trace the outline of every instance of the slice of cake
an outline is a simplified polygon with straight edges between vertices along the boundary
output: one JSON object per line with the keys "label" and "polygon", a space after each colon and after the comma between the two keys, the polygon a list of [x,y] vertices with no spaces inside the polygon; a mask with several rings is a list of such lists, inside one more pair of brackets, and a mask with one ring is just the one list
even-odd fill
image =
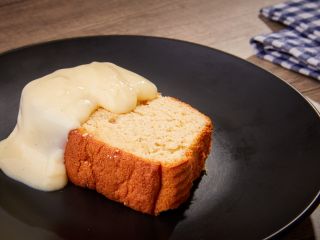
{"label": "slice of cake", "polygon": [[210,119],[189,105],[171,97],[159,97],[153,100],[139,105],[131,112],[124,114],[118,114],[110,112],[101,108],[95,111],[85,123],[78,129],[72,130],[69,134],[65,150],[65,164],[69,180],[80,186],[94,189],[108,198],[122,203],[131,208],[146,213],[156,215],[163,211],[176,208],[182,203],[188,199],[193,181],[200,176],[211,147],[211,135],[213,126]]}

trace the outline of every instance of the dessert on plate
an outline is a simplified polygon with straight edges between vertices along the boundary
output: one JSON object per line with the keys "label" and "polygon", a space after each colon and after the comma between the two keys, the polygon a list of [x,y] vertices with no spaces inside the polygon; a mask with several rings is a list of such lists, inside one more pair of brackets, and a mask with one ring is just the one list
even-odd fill
{"label": "dessert on plate", "polygon": [[93,62],[93,63],[66,69],[62,69],[28,83],[22,92],[17,123],[15,128],[8,138],[0,142],[0,168],[8,176],[39,190],[51,191],[63,188],[66,184],[68,179],[76,185],[93,189],[107,197],[141,212],[156,215],[165,210],[176,208],[189,197],[193,181],[200,176],[211,147],[212,122],[209,118],[189,105],[171,97],[164,97],[159,94],[155,85],[141,76],[111,63],[103,63]]}

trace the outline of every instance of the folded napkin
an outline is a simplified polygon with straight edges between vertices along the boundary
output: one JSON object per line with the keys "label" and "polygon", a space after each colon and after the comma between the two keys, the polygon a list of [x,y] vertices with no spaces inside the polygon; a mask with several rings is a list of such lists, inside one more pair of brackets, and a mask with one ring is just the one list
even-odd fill
{"label": "folded napkin", "polygon": [[259,11],[262,15],[270,19],[284,24],[288,26],[288,28],[278,32],[260,35],[252,38],[250,42],[256,50],[257,56],[261,58],[282,66],[283,67],[320,80],[320,0],[292,0],[268,7],[263,8]]}

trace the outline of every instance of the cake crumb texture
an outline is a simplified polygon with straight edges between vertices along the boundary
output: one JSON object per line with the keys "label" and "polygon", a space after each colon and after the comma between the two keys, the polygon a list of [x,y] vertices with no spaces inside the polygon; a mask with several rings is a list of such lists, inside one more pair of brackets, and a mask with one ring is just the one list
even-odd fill
{"label": "cake crumb texture", "polygon": [[124,114],[116,114],[101,108],[94,112],[81,128],[69,132],[68,140],[65,151],[65,163],[69,180],[77,185],[95,190],[110,199],[121,203],[136,210],[153,215],[157,215],[163,211],[176,208],[182,203],[188,199],[193,181],[200,176],[205,164],[206,159],[210,151],[211,143],[212,123],[209,118],[190,106],[174,98],[161,96],[156,99],[148,102],[139,104],[134,111]]}

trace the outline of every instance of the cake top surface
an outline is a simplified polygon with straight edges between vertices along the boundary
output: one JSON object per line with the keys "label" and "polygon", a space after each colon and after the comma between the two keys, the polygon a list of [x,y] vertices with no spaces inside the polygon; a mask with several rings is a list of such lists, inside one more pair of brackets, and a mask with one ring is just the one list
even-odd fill
{"label": "cake top surface", "polygon": [[170,97],[160,97],[147,103],[138,105],[133,111],[125,114],[119,114],[113,113],[101,108],[92,114],[88,121],[81,126],[86,132],[92,135],[96,138],[112,146],[146,159],[168,163],[183,159],[202,132],[210,122],[209,118],[187,104]]}

